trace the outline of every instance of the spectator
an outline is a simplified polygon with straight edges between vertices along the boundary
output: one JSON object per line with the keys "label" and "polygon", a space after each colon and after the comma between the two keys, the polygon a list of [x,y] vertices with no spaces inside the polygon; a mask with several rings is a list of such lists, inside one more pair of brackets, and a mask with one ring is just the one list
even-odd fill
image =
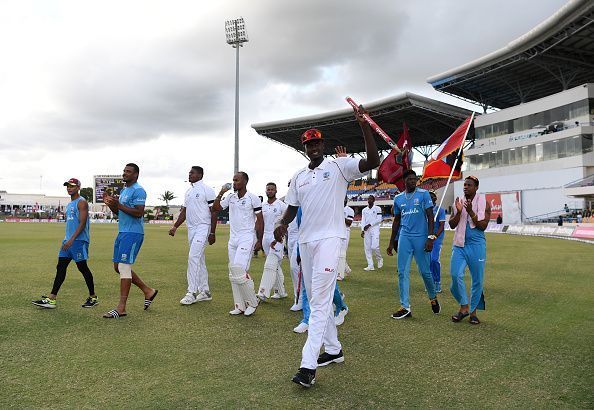
{"label": "spectator", "polygon": [[581,211],[578,211],[577,216],[577,223],[580,224],[582,223],[583,217]]}
{"label": "spectator", "polygon": [[569,208],[567,204],[564,204],[564,208],[565,212],[569,212]]}
{"label": "spectator", "polygon": [[561,215],[559,215],[558,220],[558,226],[563,226],[563,219]]}
{"label": "spectator", "polygon": [[499,225],[503,224],[502,223],[502,216],[503,215],[499,214],[496,219],[496,223]]}

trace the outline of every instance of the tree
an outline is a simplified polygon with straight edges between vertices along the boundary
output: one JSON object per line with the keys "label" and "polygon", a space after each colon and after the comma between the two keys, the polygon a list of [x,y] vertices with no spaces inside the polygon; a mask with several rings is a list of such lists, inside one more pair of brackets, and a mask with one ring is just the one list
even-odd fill
{"label": "tree", "polygon": [[151,209],[145,209],[144,215],[145,219],[150,220],[148,221],[155,219],[155,215],[153,214],[153,210]]}
{"label": "tree", "polygon": [[87,202],[92,203],[93,203],[93,188],[91,187],[80,188],[80,194]]}
{"label": "tree", "polygon": [[167,191],[164,192],[159,199],[165,202],[167,207],[169,207],[169,201],[171,201],[176,198],[176,197],[173,192],[167,190]]}

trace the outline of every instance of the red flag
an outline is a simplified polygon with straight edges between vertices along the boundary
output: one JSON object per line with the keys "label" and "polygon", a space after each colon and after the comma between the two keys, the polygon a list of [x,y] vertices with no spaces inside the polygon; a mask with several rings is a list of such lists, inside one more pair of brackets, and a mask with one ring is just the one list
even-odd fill
{"label": "red flag", "polygon": [[421,182],[430,179],[448,178],[456,161],[456,157],[460,154],[456,167],[452,175],[452,179],[460,179],[462,175],[461,169],[462,161],[462,146],[471,124],[472,115],[466,119],[432,154],[424,167],[423,174],[421,178]]}
{"label": "red flag", "polygon": [[412,164],[412,145],[406,124],[404,124],[404,130],[400,135],[397,143],[397,147],[402,152],[398,152],[396,148],[393,148],[386,158],[382,162],[378,170],[378,178],[382,181],[388,183],[395,184],[401,192],[404,190],[404,182],[402,178],[402,174],[406,169],[410,169]]}

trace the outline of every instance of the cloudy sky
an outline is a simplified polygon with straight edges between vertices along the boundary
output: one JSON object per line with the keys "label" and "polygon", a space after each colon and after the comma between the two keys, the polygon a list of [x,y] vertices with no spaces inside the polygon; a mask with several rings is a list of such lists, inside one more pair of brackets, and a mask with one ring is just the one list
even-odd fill
{"label": "cloudy sky", "polygon": [[125,162],[136,162],[141,168],[140,182],[148,192],[150,204],[159,204],[158,196],[168,189],[182,198],[188,169],[196,164],[205,167],[205,182],[216,187],[231,179],[233,168],[235,51],[225,43],[224,20],[244,16],[250,41],[241,51],[240,168],[251,175],[249,190],[261,194],[270,179],[282,185],[306,162],[298,153],[262,138],[249,125],[345,108],[344,96],[351,95],[361,104],[408,91],[449,102],[461,103],[435,91],[426,83],[426,78],[490,53],[530,30],[565,4],[566,0],[500,0],[496,2],[479,2],[472,0],[361,1],[273,0],[199,2],[174,0],[162,1],[59,1],[1,0],[0,13],[0,190],[16,193],[63,194],[62,181],[77,176],[85,186],[91,186],[94,174],[120,174]]}

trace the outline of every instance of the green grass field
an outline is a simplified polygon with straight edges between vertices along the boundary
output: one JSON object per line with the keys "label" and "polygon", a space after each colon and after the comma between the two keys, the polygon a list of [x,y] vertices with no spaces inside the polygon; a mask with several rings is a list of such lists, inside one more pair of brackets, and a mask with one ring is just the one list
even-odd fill
{"label": "green grass field", "polygon": [[[129,301],[128,317],[115,321],[100,318],[118,302],[118,276],[112,272],[111,253],[117,226],[93,225],[90,263],[101,305],[93,309],[81,309],[87,291],[83,280],[73,263],[60,292],[57,309],[47,310],[33,306],[29,301],[50,291],[64,225],[52,224],[4,224],[0,224],[0,359],[0,408],[14,407],[91,408],[271,408],[392,408],[396,407],[485,408],[592,408],[594,404],[594,249],[593,245],[552,239],[488,234],[488,256],[485,292],[488,310],[479,315],[482,325],[454,324],[448,318],[458,309],[448,290],[451,235],[446,238],[442,254],[443,286],[441,315],[432,315],[416,266],[412,273],[411,297],[415,316],[412,320],[393,321],[389,315],[397,308],[395,258],[390,258],[383,269],[365,273],[362,240],[353,232],[348,257],[353,273],[341,286],[351,311],[339,332],[345,353],[345,363],[319,369],[315,387],[306,391],[289,381],[298,367],[305,336],[291,332],[299,321],[302,314],[290,312],[291,299],[263,304],[253,317],[230,317],[227,312],[233,304],[227,275],[226,228],[220,228],[217,243],[207,249],[207,259],[213,300],[185,307],[178,304],[186,289],[187,231],[180,229],[175,239],[168,236],[166,226],[149,226],[136,269],[148,284],[161,290],[151,309],[142,311],[143,295],[133,287]],[[252,261],[253,276],[259,284],[264,258]],[[387,231],[382,231],[382,249],[387,241]],[[287,290],[292,286],[286,273]]]}

